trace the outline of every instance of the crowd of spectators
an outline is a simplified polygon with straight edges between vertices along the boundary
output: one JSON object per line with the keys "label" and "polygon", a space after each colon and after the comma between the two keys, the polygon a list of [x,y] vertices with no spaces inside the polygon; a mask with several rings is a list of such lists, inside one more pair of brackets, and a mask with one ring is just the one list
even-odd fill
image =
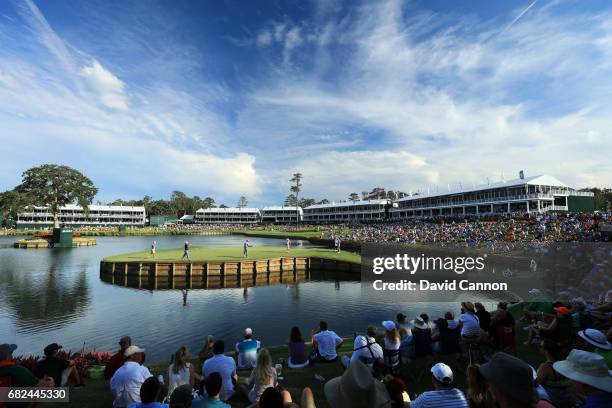
{"label": "crowd of spectators", "polygon": [[612,213],[557,214],[551,213],[528,217],[501,218],[493,220],[463,219],[419,219],[390,223],[346,225],[330,225],[322,235],[323,238],[365,242],[382,242],[443,244],[464,244],[477,246],[498,243],[536,243],[559,242],[592,242],[602,240],[600,225],[612,221]]}
{"label": "crowd of spectators", "polygon": [[[506,303],[499,303],[496,310],[490,312],[480,303],[463,302],[458,317],[449,311],[435,320],[422,313],[409,322],[403,312],[377,326],[369,326],[364,334],[355,334],[352,340],[353,352],[348,354],[337,352],[345,341],[323,321],[311,334],[311,350],[307,353],[307,344],[298,327],[291,328],[288,340],[287,367],[297,370],[320,364],[339,364],[344,370],[342,376],[325,381],[322,391],[329,406],[334,408],[409,407],[541,408],[612,407],[612,325],[612,298],[601,304],[587,307],[578,302],[542,304],[523,304],[523,318],[515,320]],[[144,350],[133,344],[130,337],[121,337],[118,349],[106,366],[104,377],[113,396],[113,407],[146,408],[230,407],[239,394],[255,408],[312,408],[316,405],[311,388],[303,388],[299,404],[294,402],[290,393],[282,386],[284,359],[274,364],[269,351],[254,336],[253,329],[246,328],[242,339],[233,348],[236,358],[229,354],[224,342],[207,336],[194,368],[187,348],[182,346],[175,352],[165,375],[154,376],[144,364]],[[0,344],[0,383],[4,386],[83,386],[72,362],[56,357],[61,345],[53,343],[44,348],[45,357],[32,371],[16,364],[12,357],[17,345]],[[516,338],[521,326],[529,331],[527,347],[538,347],[542,362],[536,369],[517,356]],[[431,389],[417,394],[409,392],[412,383],[426,372],[416,373],[419,362],[424,362],[431,382]],[[467,387],[457,386],[457,369],[465,371]],[[542,329],[541,322],[548,322],[548,332]],[[555,327],[550,328],[550,322],[559,319]]]}

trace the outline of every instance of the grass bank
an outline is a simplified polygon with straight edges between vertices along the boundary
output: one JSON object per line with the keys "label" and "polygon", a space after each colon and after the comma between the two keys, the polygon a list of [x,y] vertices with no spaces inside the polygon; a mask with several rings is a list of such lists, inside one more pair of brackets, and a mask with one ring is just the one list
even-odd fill
{"label": "grass bank", "polygon": [[237,234],[253,237],[276,238],[281,238],[300,239],[307,240],[311,238],[320,238],[322,231],[314,230],[289,231],[271,230],[233,230],[232,233]]}
{"label": "grass bank", "polygon": [[[192,247],[190,250],[190,257],[192,262],[217,261],[234,261],[249,260],[270,259],[288,256],[295,257],[315,257],[355,263],[361,263],[361,255],[346,251],[335,252],[335,250],[326,248],[293,248],[288,251],[286,247],[264,246],[255,246],[249,248],[249,254],[248,258],[243,258],[243,251],[241,246],[234,247]],[[180,261],[183,254],[183,248],[159,250],[154,258],[148,251],[137,252],[117,255],[104,258],[104,261],[113,262],[137,262],[144,261],[148,262],[153,261],[167,262]]]}
{"label": "grass bank", "polygon": [[[318,364],[312,367],[293,370],[285,367],[283,370],[284,380],[279,383],[290,391],[295,400],[299,400],[301,390],[305,387],[310,387],[314,393],[317,408],[328,408],[323,391],[323,383],[314,378],[315,374],[320,374],[327,380],[341,375],[343,371],[338,362],[331,364]],[[403,368],[403,375],[408,387],[409,394],[411,395],[432,389],[431,380],[429,370],[432,365],[441,361],[451,366],[455,375],[455,386],[465,390],[467,385],[465,373],[466,363],[458,360],[456,355],[440,357],[422,358]],[[99,408],[112,406],[112,396],[105,382],[101,380],[87,380],[84,388],[71,390],[69,406]],[[522,330],[519,324],[517,332],[517,355],[536,368],[544,360],[538,353],[536,346],[526,346],[521,343],[526,340],[527,332]],[[271,347],[270,350],[274,363],[282,358],[286,361],[288,354],[287,346]],[[150,365],[146,364],[155,375],[167,373],[167,364],[160,364]],[[245,398],[239,396],[231,400],[232,407],[241,408],[249,405]],[[352,352],[352,339],[346,339],[340,348],[340,352],[348,353]],[[512,312],[517,320],[520,316],[518,308],[514,308]],[[241,371],[238,376],[248,377],[250,371]],[[67,406],[59,404],[48,404],[49,407],[62,407]],[[196,354],[198,350],[191,350],[192,354]]]}

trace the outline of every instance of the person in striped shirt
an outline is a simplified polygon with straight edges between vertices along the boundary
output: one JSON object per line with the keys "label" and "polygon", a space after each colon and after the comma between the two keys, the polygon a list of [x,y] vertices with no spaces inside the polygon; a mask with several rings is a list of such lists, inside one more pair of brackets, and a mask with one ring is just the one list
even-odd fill
{"label": "person in striped shirt", "polygon": [[413,401],[409,403],[409,408],[469,408],[469,403],[462,391],[452,386],[453,380],[453,373],[450,367],[443,363],[438,363],[431,368],[432,378],[432,383],[435,390],[424,392]]}
{"label": "person in striped shirt", "polygon": [[253,333],[251,328],[246,328],[244,332],[244,340],[237,343],[235,348],[238,355],[238,369],[250,369],[255,367],[257,359],[257,352],[261,346],[260,342],[252,338]]}

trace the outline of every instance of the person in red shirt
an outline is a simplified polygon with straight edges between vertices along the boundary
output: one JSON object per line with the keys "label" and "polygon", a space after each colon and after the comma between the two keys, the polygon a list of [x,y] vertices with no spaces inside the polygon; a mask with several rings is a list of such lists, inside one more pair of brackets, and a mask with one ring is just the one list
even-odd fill
{"label": "person in red shirt", "polygon": [[130,336],[123,336],[119,342],[120,350],[111,357],[109,361],[106,365],[104,372],[104,377],[105,381],[109,381],[117,370],[123,365],[125,360],[124,353],[127,348],[131,346],[132,342]]}

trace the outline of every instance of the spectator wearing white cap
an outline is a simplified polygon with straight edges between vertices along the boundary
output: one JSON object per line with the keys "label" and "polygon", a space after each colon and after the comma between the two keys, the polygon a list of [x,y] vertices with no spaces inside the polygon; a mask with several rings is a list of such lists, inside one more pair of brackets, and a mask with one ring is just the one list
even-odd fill
{"label": "spectator wearing white cap", "polygon": [[419,395],[414,401],[410,402],[410,408],[468,408],[469,404],[463,392],[452,386],[453,380],[453,373],[450,367],[443,363],[437,363],[431,368],[432,378],[432,383],[435,390],[424,392]]}
{"label": "spectator wearing white cap", "polygon": [[607,339],[605,334],[599,330],[593,329],[586,329],[578,332],[579,337],[584,341],[586,347],[579,347],[600,355],[603,357],[607,364],[609,369],[612,369],[612,346]]}
{"label": "spectator wearing white cap", "polygon": [[145,380],[152,376],[147,367],[141,365],[144,350],[135,345],[131,345],[125,350],[124,355],[126,360],[122,366],[115,372],[110,381],[110,388],[114,398],[113,407],[127,407],[131,404],[141,402],[140,391],[141,387]]}
{"label": "spectator wearing white cap", "polygon": [[385,364],[392,372],[396,371],[401,363],[400,356],[400,350],[401,340],[399,332],[394,322],[389,320],[381,322],[385,330],[384,341],[384,358]]}
{"label": "spectator wearing white cap", "polygon": [[244,331],[244,339],[235,345],[235,349],[238,354],[238,369],[251,369],[255,367],[257,358],[257,352],[261,346],[260,341],[252,339],[253,332],[251,328],[246,328]]}
{"label": "spectator wearing white cap", "polygon": [[612,406],[612,372],[608,370],[607,365],[603,357],[597,354],[581,350],[574,349],[570,353],[567,358],[563,361],[556,362],[553,367],[556,371],[568,378],[579,392],[587,397],[585,403],[582,407],[587,408],[608,408]]}

